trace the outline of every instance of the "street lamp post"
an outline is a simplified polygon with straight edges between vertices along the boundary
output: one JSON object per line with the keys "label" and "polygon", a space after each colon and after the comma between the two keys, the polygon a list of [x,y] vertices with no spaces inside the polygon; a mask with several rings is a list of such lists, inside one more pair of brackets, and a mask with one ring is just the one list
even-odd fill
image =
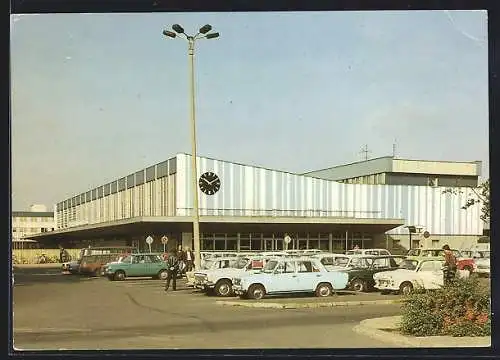
{"label": "street lamp post", "polygon": [[197,34],[193,36],[187,35],[179,24],[174,24],[172,28],[175,32],[164,30],[163,33],[167,38],[176,38],[177,34],[183,35],[188,42],[189,75],[190,79],[190,111],[191,141],[192,149],[191,164],[192,172],[191,176],[193,203],[193,250],[195,257],[195,268],[199,269],[201,264],[199,224],[198,186],[197,185],[197,164],[196,129],[195,106],[195,92],[194,69],[194,50],[196,40],[203,39],[210,39],[217,38],[220,33],[209,33],[212,29],[211,25],[207,24],[200,28]]}

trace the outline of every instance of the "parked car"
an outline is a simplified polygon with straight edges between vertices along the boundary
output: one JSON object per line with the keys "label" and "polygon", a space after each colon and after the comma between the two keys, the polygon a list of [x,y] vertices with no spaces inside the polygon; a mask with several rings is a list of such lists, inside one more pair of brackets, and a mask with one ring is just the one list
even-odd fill
{"label": "parked car", "polygon": [[[452,249],[452,251],[457,260],[457,270],[466,270],[471,274],[476,269],[476,265],[474,259],[470,257],[464,256],[460,251],[456,249]],[[407,256],[418,257],[439,257],[444,258],[444,250],[439,248],[421,248],[419,249],[412,249],[408,251]]]}
{"label": "parked car", "polygon": [[361,262],[361,266],[355,266],[347,269],[346,271],[349,276],[348,289],[358,292],[365,292],[373,289],[375,284],[374,277],[375,274],[383,271],[391,271],[399,268],[399,266],[406,256],[392,256],[387,256],[367,257],[365,261]]}
{"label": "parked car", "polygon": [[[422,257],[408,257],[401,262],[398,269],[391,271],[387,271],[379,272],[373,275],[375,283],[374,287],[383,293],[396,292],[405,295],[410,294],[415,287],[421,287],[425,289],[437,289],[443,285],[443,273],[444,259],[440,258]],[[466,276],[467,271],[459,271],[457,276]]]}
{"label": "parked car", "polygon": [[297,258],[293,257],[287,258],[278,258],[269,260],[262,271],[258,273],[234,278],[233,291],[242,298],[261,299],[266,295],[300,293],[314,293],[319,297],[324,297],[332,295],[334,291],[343,289],[347,286],[348,280],[348,274],[342,271],[329,271],[321,264],[320,260],[314,258],[308,257]]}
{"label": "parked car", "polygon": [[125,257],[119,262],[108,263],[106,267],[104,275],[108,277],[109,280],[123,280],[128,277],[150,277],[163,280],[167,279],[167,265],[159,254],[155,253],[134,253]]}
{"label": "parked car", "polygon": [[[227,257],[208,259],[206,260],[200,270],[211,270],[234,267],[239,258],[239,257],[234,256],[232,257]],[[186,273],[187,282],[186,285],[191,287],[195,287],[195,276],[196,270],[194,270]]]}
{"label": "parked car", "polygon": [[329,271],[344,270],[355,267],[367,267],[371,263],[369,259],[374,256],[368,255],[351,255],[337,254],[333,254],[332,253],[333,257],[329,257],[329,255],[317,255],[313,256],[321,259],[321,261]]}
{"label": "parked car", "polygon": [[74,260],[69,262],[64,262],[62,265],[62,272],[72,274],[79,274],[80,260]]}
{"label": "parked car", "polygon": [[466,250],[461,252],[463,256],[473,258],[475,263],[476,267],[474,271],[477,275],[481,275],[490,276],[490,250]]}
{"label": "parked car", "polygon": [[244,273],[256,272],[261,271],[265,264],[267,258],[255,256],[256,257],[240,257],[232,268],[226,268],[209,270],[197,271],[195,273],[195,287],[204,291],[213,291],[216,295],[225,297],[233,295],[232,286],[232,278],[240,276]]}
{"label": "parked car", "polygon": [[388,250],[384,249],[354,249],[346,251],[346,255],[369,255],[376,256],[387,255],[391,255],[391,254]]}

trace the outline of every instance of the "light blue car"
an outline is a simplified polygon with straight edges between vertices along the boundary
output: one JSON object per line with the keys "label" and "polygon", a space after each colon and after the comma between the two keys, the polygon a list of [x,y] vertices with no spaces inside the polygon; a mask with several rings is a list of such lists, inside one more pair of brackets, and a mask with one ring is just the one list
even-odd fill
{"label": "light blue car", "polygon": [[240,277],[233,278],[233,291],[242,298],[261,299],[268,294],[314,293],[319,297],[324,297],[331,296],[335,290],[340,290],[345,289],[348,283],[348,273],[341,271],[328,271],[322,263],[317,259],[309,257],[283,257],[269,260],[261,272]]}

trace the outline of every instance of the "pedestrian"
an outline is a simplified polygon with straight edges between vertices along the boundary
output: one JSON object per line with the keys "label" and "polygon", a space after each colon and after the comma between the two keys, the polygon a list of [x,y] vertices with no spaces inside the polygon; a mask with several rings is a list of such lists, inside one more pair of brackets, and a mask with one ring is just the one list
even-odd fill
{"label": "pedestrian", "polygon": [[59,261],[60,263],[64,263],[65,261],[65,249],[61,246],[60,245]]}
{"label": "pedestrian", "polygon": [[165,291],[168,291],[170,284],[171,280],[173,282],[172,287],[173,285],[173,291],[176,291],[176,285],[177,275],[179,268],[179,261],[175,253],[176,252],[172,252],[168,258],[167,261],[167,277],[165,285]]}
{"label": "pedestrian", "polygon": [[192,271],[193,267],[194,254],[193,253],[189,247],[186,247],[185,250],[186,268],[187,273],[188,272]]}
{"label": "pedestrian", "polygon": [[448,244],[446,244],[441,248],[445,251],[444,252],[443,281],[444,285],[447,285],[451,283],[455,277],[457,271],[456,258],[450,248]]}

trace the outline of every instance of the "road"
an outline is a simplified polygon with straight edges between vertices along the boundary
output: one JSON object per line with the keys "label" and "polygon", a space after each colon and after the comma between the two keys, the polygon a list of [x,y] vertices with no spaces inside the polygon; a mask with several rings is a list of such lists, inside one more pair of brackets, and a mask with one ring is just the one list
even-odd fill
{"label": "road", "polygon": [[177,292],[164,292],[162,281],[137,278],[115,283],[103,278],[89,278],[71,275],[60,275],[57,270],[43,269],[24,269],[16,272],[13,297],[14,323],[14,344],[17,349],[31,350],[46,349],[157,349],[180,348],[186,349],[265,348],[365,348],[388,347],[389,345],[355,333],[351,329],[363,319],[399,314],[399,305],[372,305],[309,309],[274,309],[221,306],[216,303],[217,298],[189,289],[181,280]]}

